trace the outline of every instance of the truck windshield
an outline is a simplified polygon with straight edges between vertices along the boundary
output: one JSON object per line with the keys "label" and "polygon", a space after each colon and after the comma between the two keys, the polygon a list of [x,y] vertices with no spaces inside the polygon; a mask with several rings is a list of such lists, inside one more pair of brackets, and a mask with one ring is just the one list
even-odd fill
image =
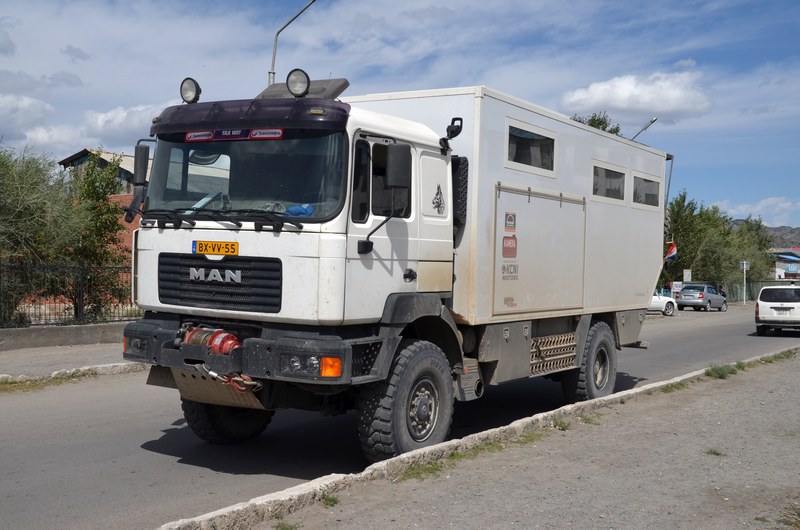
{"label": "truck windshield", "polygon": [[263,129],[256,131],[243,130],[169,134],[158,137],[144,209],[144,215],[167,211],[186,216],[224,212],[228,215],[240,214],[245,218],[263,212],[310,222],[319,222],[335,216],[342,208],[345,172],[345,134],[337,132],[303,129]]}

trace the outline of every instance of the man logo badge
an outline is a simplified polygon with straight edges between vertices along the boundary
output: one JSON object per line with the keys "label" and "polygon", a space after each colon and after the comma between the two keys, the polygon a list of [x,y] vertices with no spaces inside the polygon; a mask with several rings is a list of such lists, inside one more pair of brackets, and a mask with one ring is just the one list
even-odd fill
{"label": "man logo badge", "polygon": [[189,280],[192,281],[217,282],[226,283],[242,283],[242,275],[241,270],[232,270],[224,269],[221,271],[218,269],[211,269],[207,271],[205,268],[189,268]]}

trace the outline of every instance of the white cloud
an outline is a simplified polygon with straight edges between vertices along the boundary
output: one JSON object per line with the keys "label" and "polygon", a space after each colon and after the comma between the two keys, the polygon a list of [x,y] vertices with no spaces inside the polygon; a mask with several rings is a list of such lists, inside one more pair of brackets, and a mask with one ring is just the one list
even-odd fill
{"label": "white cloud", "polygon": [[632,75],[619,76],[606,81],[592,83],[589,87],[575,90],[565,94],[562,99],[562,106],[572,112],[582,113],[606,110],[614,117],[624,121],[628,119],[640,119],[646,116],[658,116],[662,122],[673,122],[686,118],[698,117],[709,111],[711,103],[698,84],[701,75],[693,72],[667,73],[657,72],[647,77]]}
{"label": "white cloud", "polygon": [[174,101],[169,103],[154,105],[140,105],[127,108],[117,107],[105,112],[88,111],[85,115],[85,135],[92,137],[100,137],[110,144],[123,145],[131,141],[138,136],[146,136],[149,132],[153,117],[158,116],[166,106],[178,103]]}
{"label": "white cloud", "polygon": [[26,145],[42,152],[55,153],[57,157],[76,152],[86,147],[100,146],[100,140],[97,138],[87,138],[83,130],[69,125],[59,125],[57,126],[39,126],[26,131]]}
{"label": "white cloud", "polygon": [[0,135],[12,137],[19,137],[19,132],[13,129],[23,129],[34,125],[40,122],[54,111],[54,108],[47,102],[27,96],[0,94]]}
{"label": "white cloud", "polygon": [[741,219],[750,216],[755,219],[760,217],[765,225],[774,227],[781,226],[792,226],[796,225],[796,220],[800,211],[800,201],[795,199],[784,197],[776,197],[772,196],[761,200],[754,204],[736,204],[726,200],[714,204],[729,215],[732,219]]}

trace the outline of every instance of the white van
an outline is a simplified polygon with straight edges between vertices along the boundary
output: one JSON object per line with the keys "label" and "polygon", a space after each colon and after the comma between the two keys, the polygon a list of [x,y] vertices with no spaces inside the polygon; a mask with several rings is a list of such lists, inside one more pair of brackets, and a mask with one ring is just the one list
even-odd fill
{"label": "white van", "polygon": [[755,307],[755,315],[756,331],[759,336],[764,336],[769,329],[779,330],[785,328],[800,328],[800,286],[792,285],[783,286],[769,286],[761,288]]}

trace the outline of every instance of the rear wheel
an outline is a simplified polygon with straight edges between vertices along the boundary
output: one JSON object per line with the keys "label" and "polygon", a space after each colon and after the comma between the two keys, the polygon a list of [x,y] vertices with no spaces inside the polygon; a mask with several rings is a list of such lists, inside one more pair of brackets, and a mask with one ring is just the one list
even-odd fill
{"label": "rear wheel", "polygon": [[756,332],[758,336],[765,336],[767,332],[767,326],[757,325],[756,328]]}
{"label": "rear wheel", "polygon": [[671,302],[667,302],[663,311],[664,316],[672,316],[674,313],[674,306]]}
{"label": "rear wheel", "polygon": [[370,461],[377,462],[416,449],[436,444],[445,440],[449,432],[453,412],[454,390],[450,367],[441,349],[430,342],[415,340],[403,340],[387,381],[363,389],[359,401],[360,416],[359,421],[359,438],[365,455]]}
{"label": "rear wheel", "polygon": [[207,404],[189,400],[182,400],[182,409],[188,425],[198,437],[208,442],[218,444],[230,444],[253,438],[263,432],[272,419],[274,411],[260,410]]}
{"label": "rear wheel", "polygon": [[588,400],[611,395],[614,391],[616,379],[616,357],[617,351],[613,334],[609,326],[604,322],[596,322],[590,329],[588,334],[580,368],[568,373],[562,380],[562,387],[566,400],[570,402]]}
{"label": "rear wheel", "polygon": [[705,311],[710,311],[711,309],[711,302],[712,301],[708,300],[705,305],[703,309]]}

